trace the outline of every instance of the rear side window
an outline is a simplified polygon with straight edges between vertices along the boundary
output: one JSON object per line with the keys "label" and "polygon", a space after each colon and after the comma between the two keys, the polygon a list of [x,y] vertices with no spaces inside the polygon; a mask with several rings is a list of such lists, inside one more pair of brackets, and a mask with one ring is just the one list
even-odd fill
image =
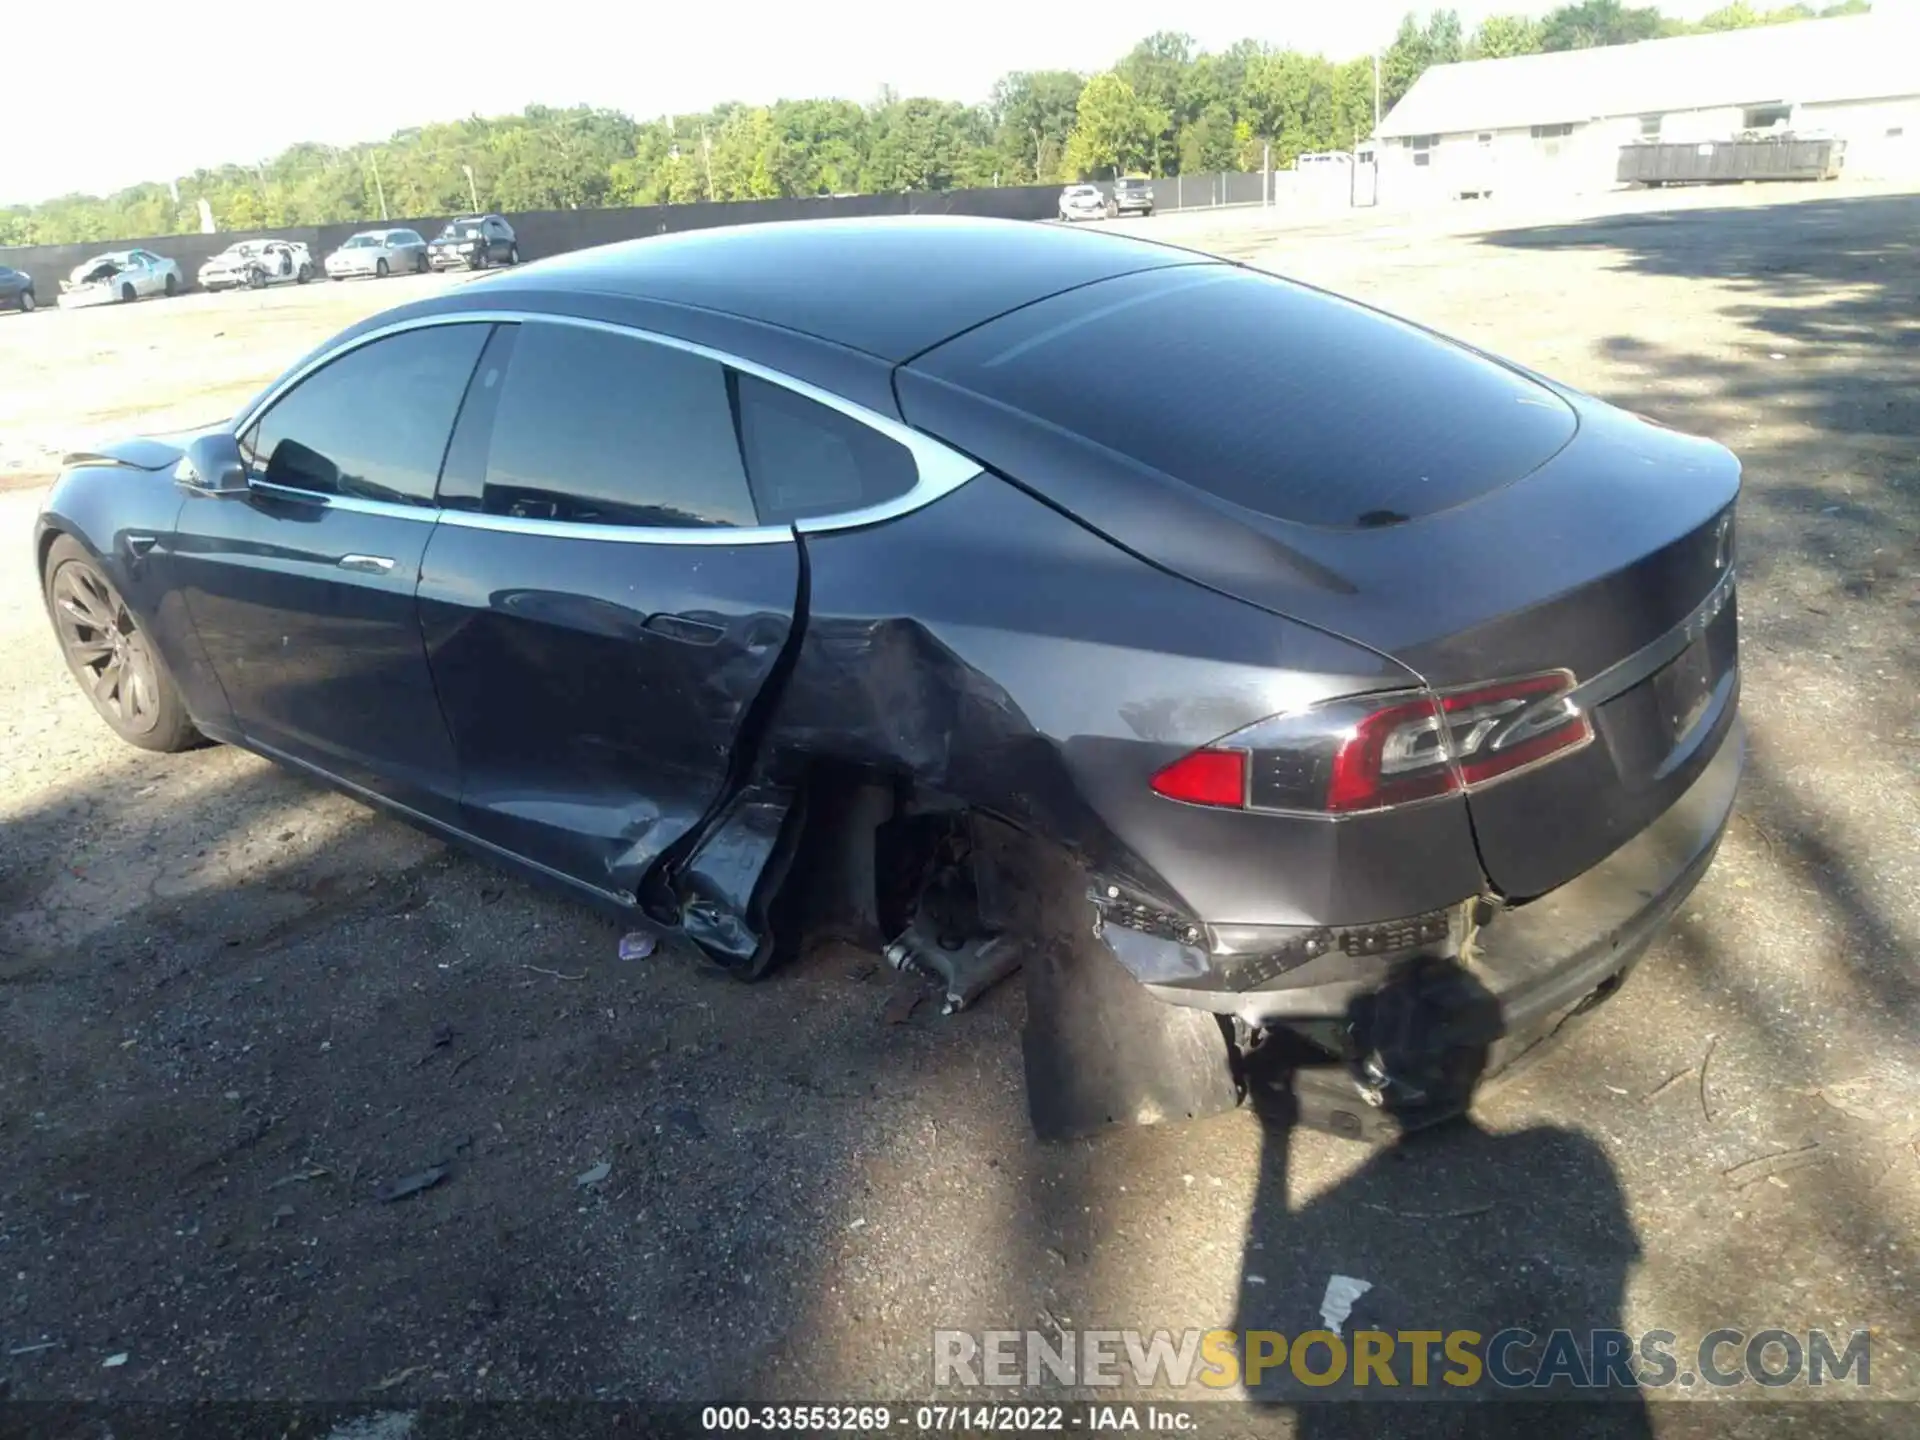
{"label": "rear side window", "polygon": [[433,504],[435,483],[462,396],[490,327],[483,324],[448,324],[405,332],[361,345],[303,379],[266,411],[241,439],[242,453],[254,477],[267,483],[322,495],[425,505]]}
{"label": "rear side window", "polygon": [[1449,508],[1522,478],[1561,449],[1577,428],[1572,410],[1554,392],[1461,346],[1332,296],[1259,274],[1212,266],[1138,274],[1105,281],[1024,308],[939,347],[915,367],[1012,406],[1233,504],[1277,519],[1325,527],[1367,527],[1400,523]]}
{"label": "rear side window", "polygon": [[494,416],[482,501],[486,512],[525,518],[644,527],[751,527],[757,522],[733,421],[727,370],[717,362],[635,337],[585,327],[529,322],[520,325]]}
{"label": "rear side window", "polygon": [[912,455],[904,446],[860,422],[784,388],[741,373],[737,378],[741,435],[761,523],[782,524],[809,517],[860,510],[900,497],[912,489],[918,475]]}

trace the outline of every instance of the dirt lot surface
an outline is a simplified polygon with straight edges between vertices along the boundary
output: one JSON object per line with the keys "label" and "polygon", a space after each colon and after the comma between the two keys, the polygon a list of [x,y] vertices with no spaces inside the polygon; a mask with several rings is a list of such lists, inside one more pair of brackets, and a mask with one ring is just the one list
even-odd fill
{"label": "dirt lot surface", "polygon": [[[752,988],[708,976],[677,955],[623,964],[608,923],[232,749],[154,758],[117,745],[60,667],[25,556],[38,490],[0,494],[0,1387],[16,1398],[338,1397],[407,1406],[442,1397],[925,1397],[934,1327],[1315,1327],[1330,1274],[1370,1281],[1352,1324],[1431,1329],[1575,1326],[1677,1331],[1681,1358],[1712,1328],[1873,1331],[1870,1396],[1920,1398],[1920,594],[1920,198],[1821,188],[1536,225],[1354,221],[1285,233],[1260,217],[1169,217],[1159,231],[1365,297],[1737,449],[1747,463],[1740,566],[1751,762],[1738,820],[1695,900],[1622,991],[1457,1125],[1384,1153],[1235,1116],[1044,1149],[1028,1138],[1021,1090],[1017,981],[957,1018],[902,1007],[873,957],[823,955]],[[220,413],[333,328],[431,282],[394,281],[0,320],[0,456],[22,477],[82,431],[125,422],[136,390],[179,421]],[[1829,1406],[1825,1428],[1898,1435],[1912,1417]],[[389,1204],[382,1188],[438,1167],[443,1180]],[[1654,1433],[1672,1433],[1692,1406],[1651,1406]]]}
{"label": "dirt lot surface", "polygon": [[464,281],[464,273],[290,285],[261,291],[199,292],[127,305],[0,315],[0,428],[0,490],[44,483],[54,477],[64,452],[135,432],[187,428],[231,414],[315,344],[363,317]]}

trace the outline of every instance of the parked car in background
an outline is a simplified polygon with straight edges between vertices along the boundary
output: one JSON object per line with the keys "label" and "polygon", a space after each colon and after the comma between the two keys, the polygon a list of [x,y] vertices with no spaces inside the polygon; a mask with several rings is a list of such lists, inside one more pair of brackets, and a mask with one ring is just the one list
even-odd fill
{"label": "parked car in background", "polygon": [[427,244],[417,231],[406,227],[363,231],[353,235],[324,260],[324,269],[330,280],[369,276],[382,279],[393,273],[424,273],[428,267]]}
{"label": "parked car in background", "polygon": [[1106,211],[1105,197],[1097,186],[1089,184],[1067,186],[1062,192],[1059,201],[1059,219],[1068,222],[1105,217]]}
{"label": "parked car in background", "polygon": [[520,259],[516,236],[510,224],[499,214],[458,217],[450,221],[428,247],[429,262],[434,270],[458,268],[477,269],[487,268],[494,264],[516,265]]}
{"label": "parked car in background", "polygon": [[24,272],[0,265],[0,307],[11,307],[27,313],[36,308],[36,299],[32,277]]}
{"label": "parked car in background", "polygon": [[63,309],[122,302],[159,294],[173,296],[185,287],[178,263],[141,248],[99,255],[75,267],[63,283],[58,303]]}
{"label": "parked car in background", "polygon": [[197,273],[197,283],[206,290],[246,287],[257,288],[289,283],[304,284],[313,277],[314,268],[308,248],[303,243],[278,240],[249,240],[236,243],[204,263]]}
{"label": "parked car in background", "polygon": [[170,752],[207,737],[243,745],[697,947],[745,979],[831,934],[938,979],[956,1008],[1024,961],[1029,1098],[1042,1135],[1233,1107],[1246,1061],[1316,1046],[1340,1098],[1329,1124],[1358,1137],[1457,1113],[1481,1075],[1609,995],[1704,874],[1731,816],[1741,769],[1733,454],[1367,307],[1191,251],[1053,225],[924,216],[705,229],[579,252],[366,318],[307,356],[231,419],[194,435],[126,440],[70,457],[37,522],[35,560],[64,661],[106,724],[133,745]]}
{"label": "parked car in background", "polygon": [[1110,217],[1125,215],[1151,216],[1154,210],[1154,192],[1150,181],[1140,177],[1123,177],[1114,182],[1113,194],[1108,204],[1107,213]]}

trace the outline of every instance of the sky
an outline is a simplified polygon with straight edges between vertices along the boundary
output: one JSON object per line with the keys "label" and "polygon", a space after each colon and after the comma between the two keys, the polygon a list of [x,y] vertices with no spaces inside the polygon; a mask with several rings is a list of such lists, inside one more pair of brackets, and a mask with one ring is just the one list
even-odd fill
{"label": "sky", "polygon": [[[698,3],[620,5],[617,0],[469,0],[449,6],[357,0],[281,3],[244,4],[233,24],[170,24],[51,63],[8,67],[8,114],[48,118],[44,131],[18,125],[0,150],[0,203],[28,203],[71,192],[103,193],[224,163],[263,161],[302,139],[340,145],[381,139],[414,124],[521,111],[527,104],[606,106],[643,118],[704,110],[726,99],[765,104],[780,98],[843,97],[867,102],[888,84],[900,93],[980,103],[1000,75],[1015,69],[1101,70],[1156,29],[1183,30],[1211,50],[1245,37],[1345,60],[1389,43],[1409,0],[1092,0],[971,0],[959,5],[916,5],[897,0],[702,0]],[[1461,0],[1456,5],[1468,30],[1488,13],[1543,13],[1554,6],[1530,0]],[[1665,0],[1663,12],[1693,19],[1725,0]]]}

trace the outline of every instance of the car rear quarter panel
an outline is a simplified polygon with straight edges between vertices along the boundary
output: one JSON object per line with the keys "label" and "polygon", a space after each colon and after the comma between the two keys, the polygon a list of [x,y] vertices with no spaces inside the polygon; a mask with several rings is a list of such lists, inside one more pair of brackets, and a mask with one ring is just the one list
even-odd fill
{"label": "car rear quarter panel", "polygon": [[1252,721],[1324,698],[1408,684],[1408,672],[1373,653],[1219,595],[1146,564],[990,472],[929,507],[870,530],[806,536],[810,614],[792,674],[771,717],[763,753],[776,776],[823,758],[902,778],[1068,847],[1095,880],[1113,881],[1207,922],[1259,925],[1348,923],[1418,913],[1476,894],[1482,884],[1463,805],[1446,802],[1337,822],[1191,807],[1151,793],[1151,775],[1174,759]]}

